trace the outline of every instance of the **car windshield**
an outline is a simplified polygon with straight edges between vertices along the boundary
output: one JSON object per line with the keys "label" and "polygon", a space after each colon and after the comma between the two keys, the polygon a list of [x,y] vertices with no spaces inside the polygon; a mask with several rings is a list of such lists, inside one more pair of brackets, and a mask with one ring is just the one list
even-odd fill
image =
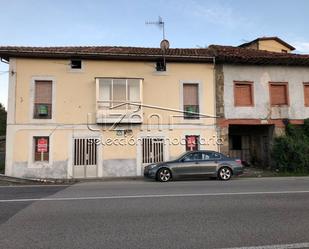
{"label": "car windshield", "polygon": [[187,151],[183,153],[175,160],[179,160],[182,159],[187,153],[188,155],[188,151]]}

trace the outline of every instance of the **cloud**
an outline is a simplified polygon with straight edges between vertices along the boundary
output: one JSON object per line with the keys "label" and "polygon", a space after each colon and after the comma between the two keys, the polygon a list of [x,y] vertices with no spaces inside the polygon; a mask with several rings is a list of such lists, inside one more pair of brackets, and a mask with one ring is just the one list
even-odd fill
{"label": "cloud", "polygon": [[296,42],[292,43],[295,48],[296,48],[297,52],[304,53],[309,53],[309,42]]}
{"label": "cloud", "polygon": [[183,13],[189,16],[198,18],[200,20],[204,20],[210,23],[217,25],[223,26],[229,28],[237,28],[241,26],[249,26],[253,23],[249,19],[245,18],[243,14],[239,14],[234,7],[229,5],[225,3],[211,2],[188,1],[179,1],[177,6],[181,7]]}

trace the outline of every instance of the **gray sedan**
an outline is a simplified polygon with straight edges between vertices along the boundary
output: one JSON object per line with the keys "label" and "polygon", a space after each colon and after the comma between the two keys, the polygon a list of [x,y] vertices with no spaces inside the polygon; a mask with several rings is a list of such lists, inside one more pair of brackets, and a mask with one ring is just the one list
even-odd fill
{"label": "gray sedan", "polygon": [[150,178],[156,179],[158,181],[165,182],[183,177],[191,177],[202,176],[215,177],[221,180],[228,180],[234,175],[239,175],[243,173],[243,167],[240,159],[231,158],[224,155],[220,153],[213,151],[191,151],[183,154],[175,160],[153,164],[148,165],[144,169],[144,176]]}

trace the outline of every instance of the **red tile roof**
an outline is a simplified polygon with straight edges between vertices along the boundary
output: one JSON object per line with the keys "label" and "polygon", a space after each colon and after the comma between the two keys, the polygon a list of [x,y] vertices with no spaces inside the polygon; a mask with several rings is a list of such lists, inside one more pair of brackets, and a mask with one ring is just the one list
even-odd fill
{"label": "red tile roof", "polygon": [[[309,66],[309,55],[305,55],[288,53],[280,53],[229,46],[211,45],[207,48],[177,48],[167,49],[165,53],[167,61],[209,62],[213,62],[213,57],[215,57],[216,63],[237,64],[268,65],[288,65]],[[132,47],[118,47],[100,46],[78,47],[11,47],[13,46],[3,47],[0,46],[0,57],[8,60],[11,57],[38,58],[52,58],[67,59],[71,58],[94,59],[132,60],[149,60],[154,61],[162,57],[162,50],[158,48]]]}

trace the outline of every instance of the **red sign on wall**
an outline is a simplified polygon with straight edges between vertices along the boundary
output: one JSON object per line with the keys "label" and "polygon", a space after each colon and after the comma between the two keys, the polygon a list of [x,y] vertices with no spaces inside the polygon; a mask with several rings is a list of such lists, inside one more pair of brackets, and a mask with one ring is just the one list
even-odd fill
{"label": "red sign on wall", "polygon": [[48,139],[44,138],[40,138],[39,140],[38,138],[37,147],[37,151],[40,153],[44,153],[48,151]]}

